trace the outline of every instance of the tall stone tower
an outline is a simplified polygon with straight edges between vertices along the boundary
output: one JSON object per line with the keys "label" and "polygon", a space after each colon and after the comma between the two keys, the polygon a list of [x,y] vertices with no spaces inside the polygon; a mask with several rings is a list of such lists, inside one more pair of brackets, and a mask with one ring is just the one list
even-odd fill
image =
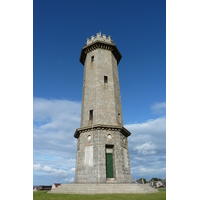
{"label": "tall stone tower", "polygon": [[109,182],[122,183],[130,183],[132,180],[131,176],[128,146],[127,138],[131,133],[123,127],[123,123],[120,92],[118,73],[118,64],[122,56],[110,36],[103,35],[97,34],[96,37],[91,35],[91,39],[87,39],[87,43],[82,49],[80,57],[80,61],[84,66],[84,75],[82,101],[81,126],[75,132],[74,137],[78,139],[77,146],[76,166],[75,177],[75,183],[105,183]]}

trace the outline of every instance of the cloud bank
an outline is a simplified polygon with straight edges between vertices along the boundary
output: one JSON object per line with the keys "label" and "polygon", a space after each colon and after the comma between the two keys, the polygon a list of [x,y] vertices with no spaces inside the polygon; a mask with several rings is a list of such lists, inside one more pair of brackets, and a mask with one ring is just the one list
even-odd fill
{"label": "cloud bank", "polygon": [[137,179],[142,176],[147,179],[151,179],[152,177],[165,178],[166,174],[166,118],[167,117],[164,116],[154,119],[147,120],[146,122],[124,125],[132,133],[129,139],[129,153],[131,168],[132,177]]}
{"label": "cloud bank", "polygon": [[44,180],[43,184],[51,184],[55,182],[70,182],[74,176],[74,171],[76,159],[76,140],[73,136],[76,129],[80,126],[81,106],[81,102],[74,102],[66,100],[46,99],[38,98],[34,98],[33,103],[33,165],[33,177],[34,185],[41,184],[41,180]]}
{"label": "cloud bank", "polygon": [[[65,183],[74,181],[76,158],[76,152],[77,140],[73,136],[76,129],[80,127],[81,109],[81,102],[75,102],[67,100],[48,99],[38,98],[34,98],[33,103],[33,185],[46,184],[52,184],[56,182]],[[140,123],[130,124],[124,126],[133,134],[128,138],[129,144],[129,153],[132,177],[137,179],[141,177],[148,179],[154,177],[165,178],[166,174],[166,116],[161,116],[161,117]],[[154,109],[159,106],[159,102],[158,105],[154,104]],[[163,109],[163,105],[159,107]]]}

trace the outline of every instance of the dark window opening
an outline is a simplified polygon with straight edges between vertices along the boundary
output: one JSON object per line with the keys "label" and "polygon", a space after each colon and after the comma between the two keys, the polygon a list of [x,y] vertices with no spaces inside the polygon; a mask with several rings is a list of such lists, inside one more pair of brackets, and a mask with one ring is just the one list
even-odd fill
{"label": "dark window opening", "polygon": [[106,76],[104,76],[104,83],[108,83],[108,77]]}
{"label": "dark window opening", "polygon": [[90,110],[89,115],[89,120],[93,120],[93,110]]}
{"label": "dark window opening", "polygon": [[118,114],[118,118],[120,125],[121,123],[121,117],[119,112]]}
{"label": "dark window opening", "polygon": [[94,56],[91,57],[91,62],[95,61],[94,60]]}

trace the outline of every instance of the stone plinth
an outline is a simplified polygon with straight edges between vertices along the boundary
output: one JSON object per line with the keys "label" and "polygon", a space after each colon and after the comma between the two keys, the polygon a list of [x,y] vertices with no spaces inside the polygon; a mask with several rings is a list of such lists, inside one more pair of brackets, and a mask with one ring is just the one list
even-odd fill
{"label": "stone plinth", "polygon": [[52,189],[47,193],[55,193],[74,194],[110,194],[114,193],[118,194],[133,193],[154,193],[158,192],[158,190],[146,184],[132,184],[134,183],[126,184],[110,184],[106,183],[108,184],[63,184],[54,189]]}

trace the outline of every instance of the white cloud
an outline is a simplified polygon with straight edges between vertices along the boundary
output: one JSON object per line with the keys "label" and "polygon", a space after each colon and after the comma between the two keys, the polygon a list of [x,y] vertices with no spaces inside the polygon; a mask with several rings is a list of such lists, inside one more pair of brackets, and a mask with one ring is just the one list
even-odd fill
{"label": "white cloud", "polygon": [[146,122],[124,125],[131,133],[131,135],[128,139],[129,145],[129,153],[131,168],[132,177],[137,179],[143,177],[149,179],[153,178],[151,177],[165,178],[166,174],[166,169],[165,171],[166,163],[166,116],[158,118],[147,120]]}
{"label": "white cloud", "polygon": [[148,166],[140,165],[136,167],[131,167],[131,173],[132,175],[136,180],[143,177],[143,178],[147,178],[145,179],[149,180],[154,177],[163,179],[166,178],[166,168],[162,166],[158,165]]}
{"label": "white cloud", "polygon": [[156,153],[155,148],[156,150],[156,145],[154,144],[150,141],[151,142],[147,142],[141,145],[137,145],[134,149],[135,150],[137,150],[139,154],[147,155],[150,154],[155,154]]}
{"label": "white cloud", "polygon": [[33,112],[34,118],[33,116],[34,122],[33,133],[34,153],[40,153],[40,154],[44,153],[54,155],[61,155],[67,158],[71,157],[71,152],[75,153],[76,149],[75,148],[77,141],[73,136],[76,129],[80,127],[81,103],[79,102],[74,102],[66,100],[50,100],[46,99],[34,98],[33,104]]}
{"label": "white cloud", "polygon": [[[76,129],[80,127],[81,106],[81,102],[76,102],[65,100],[46,99],[38,98],[34,98],[33,103],[33,141],[34,182],[37,186],[37,182],[41,182],[43,180],[42,176],[45,176],[45,179],[51,184],[55,182],[64,182],[67,177],[70,181],[74,177],[74,173],[72,169],[75,167],[76,157],[76,150],[77,140],[73,136]],[[60,179],[57,177],[62,177],[65,179]]]}
{"label": "white cloud", "polygon": [[161,150],[165,150],[166,146],[166,118],[164,117],[160,117],[160,118],[148,120],[145,122],[140,123],[132,124],[125,125],[125,129],[126,128],[132,133],[130,137],[128,138],[130,145],[131,148],[139,151],[140,149],[140,154],[141,152],[142,154],[141,149],[147,150],[151,150],[151,154],[152,153],[156,150],[158,151]]}
{"label": "white cloud", "polygon": [[76,159],[69,159],[69,162],[76,162]]}
{"label": "white cloud", "polygon": [[158,146],[160,145],[158,144],[165,144],[166,138],[166,118],[164,117],[159,117],[161,118],[147,120],[146,122],[125,125],[125,129],[126,127],[132,134],[129,138],[129,140],[135,142],[136,146],[138,144],[142,145],[141,144],[151,141]]}
{"label": "white cloud", "polygon": [[140,170],[141,173],[154,173],[158,171],[161,173],[166,171],[166,168],[164,167],[160,167],[162,168],[157,167],[151,168],[141,167]]}
{"label": "white cloud", "polygon": [[38,98],[34,98],[33,103],[33,117],[34,121],[38,121],[42,122],[49,121],[49,119],[73,119],[71,120],[76,121],[80,122],[80,116],[81,102],[75,102],[67,100],[49,99]]}
{"label": "white cloud", "polygon": [[70,182],[70,183],[74,182],[74,178],[69,178],[71,179],[68,178],[64,180],[66,181],[64,182]]}
{"label": "white cloud", "polygon": [[41,166],[41,164],[33,164],[33,170],[36,171],[42,172],[49,173],[62,176],[67,176],[68,174],[69,173],[65,170],[61,169],[56,169],[49,166]]}
{"label": "white cloud", "polygon": [[154,112],[152,113],[163,114],[166,112],[166,102],[158,102],[154,103],[151,107],[151,110]]}
{"label": "white cloud", "polygon": [[41,171],[42,169],[41,165],[39,164],[33,164],[33,170],[37,171]]}
{"label": "white cloud", "polygon": [[142,167],[140,168],[140,172],[145,173],[151,173],[156,169]]}
{"label": "white cloud", "polygon": [[75,172],[75,168],[71,168],[70,171],[71,172]]}

